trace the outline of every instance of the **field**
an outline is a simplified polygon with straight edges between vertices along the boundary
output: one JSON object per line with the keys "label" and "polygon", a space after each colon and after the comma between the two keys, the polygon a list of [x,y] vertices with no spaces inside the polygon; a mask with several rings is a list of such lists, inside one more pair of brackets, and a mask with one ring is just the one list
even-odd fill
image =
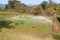
{"label": "field", "polygon": [[[16,18],[15,16],[23,16],[23,17],[27,16],[26,14],[19,14],[19,13],[15,13],[15,12],[11,13],[10,12],[0,12],[0,16],[1,18],[0,18],[1,20],[12,20],[13,23],[8,24],[15,28],[6,28],[4,27],[1,29],[1,32],[0,32],[0,40],[54,40],[54,38],[52,37],[51,33],[52,33],[51,26],[49,23],[42,23],[37,20],[32,20],[30,18],[27,19],[27,18],[26,19],[23,18],[23,20],[22,19],[19,19],[19,20],[14,20],[14,18]],[[12,14],[14,14],[12,15]],[[28,14],[29,15],[29,14]],[[4,19],[3,19],[4,18]]]}

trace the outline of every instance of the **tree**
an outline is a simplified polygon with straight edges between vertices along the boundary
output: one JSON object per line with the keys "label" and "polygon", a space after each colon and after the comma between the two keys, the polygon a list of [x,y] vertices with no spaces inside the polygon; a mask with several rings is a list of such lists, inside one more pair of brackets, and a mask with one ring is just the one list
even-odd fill
{"label": "tree", "polygon": [[48,3],[49,2],[45,1],[41,3],[41,5],[43,9],[44,10],[45,10],[48,4]]}
{"label": "tree", "polygon": [[[14,10],[17,0],[9,0],[8,3],[8,8],[13,8]],[[19,2],[19,1],[18,0],[18,2]]]}
{"label": "tree", "polygon": [[14,6],[14,1],[9,1],[8,5],[10,9],[11,8],[14,8],[15,4]]}
{"label": "tree", "polygon": [[35,5],[33,9],[32,9],[34,14],[37,15],[41,13],[42,11],[42,7],[40,5],[36,5],[36,7]]}

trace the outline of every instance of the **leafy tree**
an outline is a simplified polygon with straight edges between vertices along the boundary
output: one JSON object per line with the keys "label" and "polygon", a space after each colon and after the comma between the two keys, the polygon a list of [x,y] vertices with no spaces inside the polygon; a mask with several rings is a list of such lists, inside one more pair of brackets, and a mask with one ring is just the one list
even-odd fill
{"label": "leafy tree", "polygon": [[49,2],[45,1],[41,3],[41,5],[43,9],[44,10],[45,10],[48,4],[48,3]]}
{"label": "leafy tree", "polygon": [[49,3],[47,7],[48,8],[54,8],[52,9],[56,10],[57,4],[55,3]]}
{"label": "leafy tree", "polygon": [[50,10],[55,10],[57,13],[58,14],[60,15],[60,4],[53,3],[53,4],[48,5],[48,8],[52,9]]}
{"label": "leafy tree", "polygon": [[14,2],[12,1],[11,0],[8,4],[10,8],[14,8]]}
{"label": "leafy tree", "polygon": [[34,5],[33,12],[36,16],[37,15],[41,13],[42,11],[42,7],[40,5],[36,5],[35,7]]}

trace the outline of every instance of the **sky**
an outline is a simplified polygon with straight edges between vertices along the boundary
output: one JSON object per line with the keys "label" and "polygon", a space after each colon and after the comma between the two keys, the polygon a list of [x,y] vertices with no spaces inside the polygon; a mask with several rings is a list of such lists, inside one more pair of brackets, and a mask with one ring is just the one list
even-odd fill
{"label": "sky", "polygon": [[[32,5],[39,4],[44,1],[44,0],[19,0],[20,1],[23,3],[27,4],[28,5]],[[7,4],[8,2],[8,0],[0,0],[0,3],[3,4]],[[53,0],[54,2],[59,3],[60,3],[60,1],[58,0]],[[46,1],[47,1],[49,0],[45,0]]]}

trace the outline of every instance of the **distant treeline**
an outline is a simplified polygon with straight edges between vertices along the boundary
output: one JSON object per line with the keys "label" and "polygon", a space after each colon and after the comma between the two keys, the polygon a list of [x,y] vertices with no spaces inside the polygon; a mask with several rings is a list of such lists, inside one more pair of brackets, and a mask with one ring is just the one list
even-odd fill
{"label": "distant treeline", "polygon": [[56,13],[60,14],[60,4],[54,3],[53,1],[49,2],[48,1],[44,1],[40,4],[34,5],[27,5],[23,3],[19,2],[21,1],[14,0],[16,1],[9,1],[8,4],[6,4],[4,9],[2,10],[2,8],[0,8],[0,11],[12,11],[17,12],[24,13],[28,13],[38,15],[45,12],[49,14],[52,13]]}

